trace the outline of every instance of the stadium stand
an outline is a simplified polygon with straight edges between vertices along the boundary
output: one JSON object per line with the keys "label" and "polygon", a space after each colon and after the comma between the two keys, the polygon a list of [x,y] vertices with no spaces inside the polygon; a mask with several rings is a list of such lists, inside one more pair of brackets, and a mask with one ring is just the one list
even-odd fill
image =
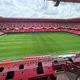
{"label": "stadium stand", "polygon": [[27,57],[22,60],[16,61],[8,61],[8,60],[1,63],[0,64],[0,80],[56,80],[56,74],[52,67],[52,58],[51,60],[50,56],[34,56],[36,57],[32,56],[34,57]]}
{"label": "stadium stand", "polygon": [[22,19],[18,18],[20,19],[16,18],[18,19],[14,18],[1,18],[0,21],[0,30],[5,33],[9,33],[24,32],[57,32],[55,31],[60,32],[67,32],[76,34],[80,34],[80,25],[79,27],[80,23],[79,24],[80,20],[80,19]]}
{"label": "stadium stand", "polygon": [[[75,55],[74,57],[51,57],[50,55],[40,56],[36,56],[24,57],[23,59],[14,61],[6,60],[5,60],[1,62],[0,63],[0,80],[80,80],[80,54],[77,54],[78,56]],[[64,76],[61,76],[62,75]]]}

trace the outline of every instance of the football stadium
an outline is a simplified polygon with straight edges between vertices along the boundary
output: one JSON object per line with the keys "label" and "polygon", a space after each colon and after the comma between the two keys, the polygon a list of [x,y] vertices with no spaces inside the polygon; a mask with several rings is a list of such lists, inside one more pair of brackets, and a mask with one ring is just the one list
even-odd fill
{"label": "football stadium", "polygon": [[[7,73],[7,75],[4,76],[6,77],[1,76],[1,80],[5,79],[7,80],[11,79],[12,80],[26,80],[24,79],[31,80],[48,80],[48,77],[50,78],[49,80],[56,80],[56,74],[59,72],[67,70],[65,71],[69,73],[64,74],[62,74],[65,78],[66,76],[66,80],[68,80],[68,79],[66,74],[70,74],[68,77],[72,79],[73,80],[76,78],[77,80],[79,77],[79,73],[80,71],[76,71],[78,72],[76,73],[72,72],[76,70],[74,69],[76,68],[72,65],[78,64],[76,63],[80,61],[78,60],[76,60],[77,55],[76,54],[73,62],[72,58],[73,60],[74,56],[68,57],[66,54],[70,55],[68,54],[74,53],[75,55],[77,52],[79,57],[80,45],[80,26],[79,28],[80,23],[80,19],[43,19],[35,19],[13,18],[0,18],[0,52],[1,52],[0,56],[0,60],[2,61],[0,69],[1,74],[3,75]],[[22,79],[19,79],[19,77],[15,75],[17,74],[19,75],[22,70],[23,72],[20,74],[22,75]],[[61,73],[57,75],[57,79],[59,80],[63,78],[61,76],[60,78]],[[70,76],[74,73],[75,74],[77,74],[75,78],[72,77],[75,75]],[[65,58],[62,56],[62,57],[58,57],[59,55],[64,55],[66,56]],[[18,73],[14,70],[18,69],[19,67]],[[32,70],[27,72],[25,72],[25,71],[30,69],[30,70]],[[24,70],[24,66],[28,69]],[[28,75],[29,72],[29,76],[25,76],[26,74]],[[36,70],[38,72],[35,74],[35,72]],[[50,72],[45,72],[44,74],[44,71],[48,71]],[[39,66],[36,68],[37,64]],[[78,65],[75,66],[78,68]],[[47,70],[43,70],[43,68],[45,69]],[[70,73],[70,71],[71,70],[72,73]],[[7,68],[7,70],[6,71],[5,69]],[[8,70],[8,68],[9,68],[11,69]],[[69,63],[67,61],[68,59]],[[35,68],[35,70],[34,72],[34,68]],[[73,68],[74,68],[73,71],[72,68]],[[20,60],[22,61],[17,61]],[[54,72],[56,71],[57,73]],[[55,57],[57,56],[57,58]],[[61,58],[61,60],[59,59]],[[57,61],[55,60],[57,59]],[[33,67],[31,67],[32,65]],[[42,73],[42,77],[41,75]],[[46,74],[46,78],[45,76]],[[52,66],[54,67],[51,67]]]}
{"label": "football stadium", "polygon": [[[36,1],[38,0],[30,1],[29,2],[26,0],[16,0],[12,1],[8,0],[6,1],[2,0],[1,2],[0,0],[0,6],[2,9],[0,8],[0,15],[2,15],[5,17],[0,16],[0,80],[80,80],[80,20],[79,16],[76,14],[78,13],[80,13],[80,12],[78,9],[79,8],[78,3],[80,3],[80,0],[48,0],[51,1],[54,3],[47,2],[49,1],[47,0],[41,1],[42,0]],[[63,18],[64,17],[70,17],[72,14],[74,17],[74,14],[72,13],[69,13],[71,10],[75,10],[77,9],[77,13],[76,13],[75,12],[75,16],[77,15],[78,17],[67,18]],[[65,7],[64,3],[73,3],[70,6],[66,4],[69,8],[68,8]],[[52,8],[51,4],[52,4],[55,3],[54,6],[56,8],[50,9]],[[73,4],[77,6],[78,7],[70,8]],[[61,14],[62,15],[60,15],[61,18],[56,18],[59,17],[59,15],[57,14]],[[66,8],[68,12],[69,14],[67,14],[66,12]],[[20,15],[23,15],[23,17],[20,17]],[[40,2],[42,6],[39,5]],[[19,10],[20,10],[20,12],[16,11]],[[63,10],[63,15],[61,13],[62,13]],[[27,9],[26,7],[27,4]],[[14,6],[16,7],[11,7]],[[62,11],[59,10],[61,9]],[[45,1],[45,5],[44,3]],[[52,9],[52,13],[51,11]],[[25,14],[26,11],[26,15]]]}
{"label": "football stadium", "polygon": [[[1,55],[0,53],[0,59],[14,59],[14,60],[25,56],[42,55],[49,55],[49,54],[53,56],[55,55],[68,54],[70,52],[76,52],[80,51],[80,34],[79,21],[80,21],[79,19],[67,20],[63,21],[65,20],[44,19],[40,20],[42,19],[13,19],[2,18],[0,19],[1,23],[1,28],[0,45],[1,43],[0,48]],[[72,22],[76,21],[75,22],[75,23]]]}

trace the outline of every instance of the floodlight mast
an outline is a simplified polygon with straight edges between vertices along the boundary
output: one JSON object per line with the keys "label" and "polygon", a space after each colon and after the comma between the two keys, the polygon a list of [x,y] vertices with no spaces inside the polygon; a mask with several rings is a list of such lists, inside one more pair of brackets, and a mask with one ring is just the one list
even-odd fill
{"label": "floodlight mast", "polygon": [[49,1],[53,1],[57,3],[53,6],[57,6],[55,7],[59,6],[60,2],[69,2],[76,3],[80,3],[80,0],[47,0]]}

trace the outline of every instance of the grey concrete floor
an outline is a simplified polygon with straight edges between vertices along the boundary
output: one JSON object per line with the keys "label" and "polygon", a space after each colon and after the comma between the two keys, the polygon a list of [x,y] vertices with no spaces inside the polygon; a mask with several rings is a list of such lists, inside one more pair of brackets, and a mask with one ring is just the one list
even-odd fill
{"label": "grey concrete floor", "polygon": [[62,73],[57,73],[57,80],[75,80],[77,75],[70,72],[60,72]]}

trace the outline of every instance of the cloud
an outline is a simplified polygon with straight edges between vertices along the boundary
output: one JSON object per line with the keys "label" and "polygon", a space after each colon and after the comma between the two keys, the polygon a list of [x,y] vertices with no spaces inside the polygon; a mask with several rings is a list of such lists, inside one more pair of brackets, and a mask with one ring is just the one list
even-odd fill
{"label": "cloud", "polygon": [[80,17],[80,4],[78,3],[68,3],[60,2],[62,3],[58,6],[60,7],[54,7],[54,2],[51,2],[50,0],[50,2],[42,0],[0,0],[0,16],[8,17],[12,17],[16,18],[14,17],[27,18],[69,18]]}

